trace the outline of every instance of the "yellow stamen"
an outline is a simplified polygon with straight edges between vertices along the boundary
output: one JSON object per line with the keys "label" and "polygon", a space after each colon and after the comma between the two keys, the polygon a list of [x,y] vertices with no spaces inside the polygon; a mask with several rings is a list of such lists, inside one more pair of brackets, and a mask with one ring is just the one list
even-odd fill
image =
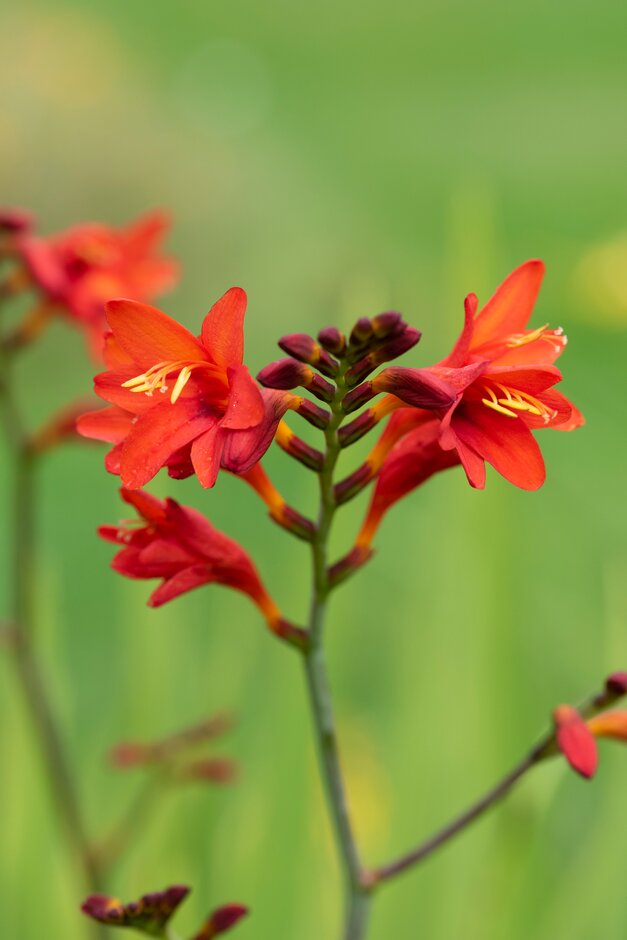
{"label": "yellow stamen", "polygon": [[512,411],[500,404],[494,391],[488,386],[483,386],[490,397],[490,399],[485,398],[481,399],[482,403],[487,407],[492,409],[506,416],[514,418],[518,417],[514,410]]}
{"label": "yellow stamen", "polygon": [[512,334],[507,342],[507,346],[512,347],[516,347],[528,344],[543,336],[548,327],[548,323],[547,323],[533,331],[522,333]]}
{"label": "yellow stamen", "polygon": [[494,384],[502,393],[504,397],[498,398],[493,389],[486,385],[484,387],[490,398],[481,400],[484,405],[510,417],[518,417],[517,412],[525,412],[542,418],[543,422],[547,423],[557,416],[557,412],[549,408],[539,399],[526,392],[513,389],[496,382]]}
{"label": "yellow stamen", "polygon": [[191,377],[192,369],[203,368],[211,370],[214,368],[211,364],[203,361],[194,362],[176,361],[169,362],[161,362],[152,367],[145,372],[122,383],[122,387],[126,388],[135,393],[144,393],[150,398],[157,389],[164,395],[168,390],[166,380],[170,374],[179,372],[170,396],[170,401],[173,405],[177,401]]}

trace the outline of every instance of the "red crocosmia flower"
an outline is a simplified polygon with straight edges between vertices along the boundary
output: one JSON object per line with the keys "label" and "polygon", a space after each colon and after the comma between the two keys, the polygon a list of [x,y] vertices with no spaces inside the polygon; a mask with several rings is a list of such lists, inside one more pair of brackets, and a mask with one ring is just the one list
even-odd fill
{"label": "red crocosmia flower", "polygon": [[130,296],[142,301],[150,300],[174,285],[178,276],[178,264],[160,254],[160,245],[170,222],[163,213],[156,212],[145,216],[128,226],[118,229],[98,223],[78,225],[54,236],[43,238],[26,233],[17,242],[18,252],[38,288],[52,304],[57,305],[85,330],[90,348],[96,358],[101,358],[105,330],[104,303],[112,297]]}
{"label": "red crocosmia flower", "polygon": [[576,709],[568,705],[561,705],[553,713],[556,731],[556,740],[558,748],[562,752],[573,769],[582,776],[586,778],[592,778],[596,771],[598,760],[597,748],[594,735],[587,724]]}
{"label": "red crocosmia flower", "polygon": [[[430,370],[441,380],[456,390],[455,403],[440,418],[438,441],[443,450],[456,452],[473,487],[483,488],[485,484],[485,461],[511,482],[524,490],[536,490],[545,480],[544,460],[532,432],[544,428],[571,430],[584,423],[582,416],[570,401],[553,388],[563,377],[553,364],[567,341],[561,329],[551,330],[546,326],[529,331],[526,326],[539,290],[544,271],[542,261],[529,261],[514,270],[477,314],[477,298],[471,294],[465,301],[465,325],[452,353]],[[401,397],[408,382],[407,374],[399,382],[400,392],[394,389],[394,372],[412,372],[398,369],[388,371],[384,380],[385,389]]]}
{"label": "red crocosmia flower", "polygon": [[243,321],[246,308],[246,293],[239,288],[232,288],[211,308],[204,321],[200,338],[196,338],[187,329],[157,309],[131,300],[112,300],[106,304],[106,315],[112,331],[104,353],[110,370],[95,377],[95,392],[113,407],[84,415],[77,424],[81,434],[116,444],[105,461],[108,471],[119,474],[124,485],[133,489],[143,486],[165,465],[174,477],[184,477],[195,471],[203,487],[213,487],[221,465],[235,473],[244,473],[260,459],[272,440],[279,420],[294,398],[290,393],[271,391],[263,394],[243,364]]}
{"label": "red crocosmia flower", "polygon": [[142,579],[162,578],[162,583],[152,594],[148,602],[150,607],[158,607],[184,593],[206,584],[219,583],[247,594],[260,609],[271,628],[280,632],[281,620],[280,613],[262,583],[253,562],[241,546],[215,528],[199,513],[192,508],[180,505],[171,499],[161,500],[145,492],[121,489],[122,498],[136,509],[140,516],[139,525],[129,522],[114,526],[101,526],[98,534],[106,540],[123,546],[112,562],[113,569],[128,577]]}

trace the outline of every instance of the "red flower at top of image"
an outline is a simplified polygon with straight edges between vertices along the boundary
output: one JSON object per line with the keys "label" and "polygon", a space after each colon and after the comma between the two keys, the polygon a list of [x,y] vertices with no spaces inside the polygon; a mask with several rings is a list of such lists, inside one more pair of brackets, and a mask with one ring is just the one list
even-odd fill
{"label": "red flower at top of image", "polygon": [[81,224],[49,237],[36,236],[29,230],[16,240],[16,249],[36,286],[50,302],[59,307],[84,330],[91,351],[95,358],[101,358],[106,323],[103,304],[113,297],[128,296],[141,301],[148,301],[172,287],[178,279],[179,268],[177,262],[161,254],[161,244],[170,222],[164,213],[155,212],[144,216],[128,226],[116,228],[100,223]]}
{"label": "red flower at top of image", "polygon": [[112,406],[83,416],[78,423],[80,434],[116,444],[105,460],[108,471],[119,474],[125,487],[136,489],[147,483],[165,465],[172,476],[183,477],[195,471],[202,486],[212,487],[221,465],[235,473],[244,473],[260,459],[272,440],[277,424],[293,397],[290,393],[260,390],[243,363],[243,323],[247,300],[244,290],[232,287],[211,309],[204,319],[200,338],[160,311],[147,305],[127,300],[112,300],[105,305],[111,332],[104,355],[110,370],[95,377],[95,391]]}

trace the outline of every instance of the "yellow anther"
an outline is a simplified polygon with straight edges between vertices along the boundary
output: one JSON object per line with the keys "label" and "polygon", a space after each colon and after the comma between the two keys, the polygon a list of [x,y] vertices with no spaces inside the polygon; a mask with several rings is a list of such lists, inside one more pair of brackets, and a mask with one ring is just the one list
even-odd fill
{"label": "yellow anther", "polygon": [[516,347],[528,344],[543,336],[548,327],[548,323],[547,323],[533,331],[523,333],[513,334],[508,338],[507,345],[509,347]]}
{"label": "yellow anther", "polygon": [[176,402],[190,378],[191,374],[191,370],[188,366],[184,366],[180,371],[173,389],[172,391],[170,400],[173,405]]}
{"label": "yellow anther", "polygon": [[191,377],[192,370],[196,368],[203,368],[213,372],[213,368],[209,363],[202,361],[194,362],[172,361],[170,362],[160,362],[143,373],[122,383],[122,388],[127,388],[134,393],[144,393],[150,398],[157,389],[164,395],[168,390],[167,380],[169,375],[178,373],[175,383],[170,396],[170,401],[173,405],[177,401]]}
{"label": "yellow anther", "polygon": [[482,403],[487,407],[492,409],[508,417],[517,418],[518,416],[516,413],[498,403],[498,401],[493,401],[485,398],[481,399]]}

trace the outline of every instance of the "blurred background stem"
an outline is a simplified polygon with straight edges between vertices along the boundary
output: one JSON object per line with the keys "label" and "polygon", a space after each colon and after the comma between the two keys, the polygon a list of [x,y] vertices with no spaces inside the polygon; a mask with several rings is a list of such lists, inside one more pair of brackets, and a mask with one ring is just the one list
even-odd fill
{"label": "blurred background stem", "polygon": [[[9,493],[12,515],[10,538],[12,564],[11,639],[9,646],[12,653],[18,680],[21,687],[41,754],[44,772],[68,841],[79,863],[85,890],[95,893],[100,887],[101,874],[92,854],[71,769],[67,759],[61,734],[34,644],[34,602],[37,583],[34,565],[35,527],[35,482],[36,463],[12,393],[10,352],[0,343],[1,357],[0,404],[4,428],[11,459],[12,475]],[[92,929],[94,938],[103,936],[102,928],[94,922]]]}

